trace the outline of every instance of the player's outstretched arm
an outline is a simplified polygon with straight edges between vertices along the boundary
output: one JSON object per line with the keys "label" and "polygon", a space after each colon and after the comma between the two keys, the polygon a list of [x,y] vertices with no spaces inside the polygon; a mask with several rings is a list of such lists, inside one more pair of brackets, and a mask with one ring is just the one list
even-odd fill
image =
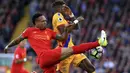
{"label": "player's outstretched arm", "polygon": [[[68,21],[74,22],[72,21],[76,20],[76,18],[73,13],[71,9],[66,5],[64,5],[63,9],[64,7],[64,13],[70,17],[70,20]],[[73,26],[74,29],[78,29],[79,27],[79,23],[76,23],[78,24]]]}
{"label": "player's outstretched arm", "polygon": [[58,28],[59,32],[60,30],[61,35],[59,34],[57,34],[56,39],[60,41],[65,41],[67,39],[68,35],[68,33],[69,33],[76,27],[73,25],[78,25],[76,24],[84,20],[85,19],[81,16],[79,17],[70,25],[62,27],[63,26],[59,27]]}
{"label": "player's outstretched arm", "polygon": [[16,64],[20,63],[28,61],[27,60],[27,58],[23,58],[25,59],[19,59],[15,60],[15,63],[18,63]]}
{"label": "player's outstretched arm", "polygon": [[83,21],[85,19],[81,16],[80,16],[75,20],[74,20],[72,24],[68,27],[67,28],[67,29],[69,33],[74,29],[75,29],[79,22]]}
{"label": "player's outstretched arm", "polygon": [[18,44],[23,40],[26,39],[21,36],[23,35],[20,35],[20,36],[13,40],[5,47],[4,52],[7,53],[8,48],[14,46]]}
{"label": "player's outstretched arm", "polygon": [[67,29],[65,28],[64,27],[64,32],[61,34],[57,34],[56,36],[56,40],[61,41],[65,41],[67,39],[68,35]]}
{"label": "player's outstretched arm", "polygon": [[63,25],[57,27],[60,33],[63,34],[64,33],[64,29],[67,29],[68,34],[69,33],[74,29],[75,29],[75,28],[78,24],[80,22],[84,20],[85,19],[81,16],[79,16],[75,21],[74,19],[73,23],[66,25],[63,26]]}

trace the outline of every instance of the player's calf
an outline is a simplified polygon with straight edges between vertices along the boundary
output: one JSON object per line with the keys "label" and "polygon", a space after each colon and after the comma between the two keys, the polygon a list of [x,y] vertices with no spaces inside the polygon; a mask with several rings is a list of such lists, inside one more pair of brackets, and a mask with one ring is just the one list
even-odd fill
{"label": "player's calf", "polygon": [[87,58],[83,60],[82,60],[80,64],[79,63],[79,67],[83,69],[83,70],[88,72],[89,73],[93,73],[95,70],[95,68],[92,64],[88,58]]}

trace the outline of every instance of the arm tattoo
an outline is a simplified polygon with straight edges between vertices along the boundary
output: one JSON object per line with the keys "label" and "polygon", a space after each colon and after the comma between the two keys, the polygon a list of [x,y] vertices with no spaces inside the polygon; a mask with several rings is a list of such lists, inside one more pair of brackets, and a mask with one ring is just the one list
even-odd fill
{"label": "arm tattoo", "polygon": [[23,40],[26,38],[24,38],[20,35],[20,36],[13,40],[7,45],[10,47],[11,47],[18,44]]}

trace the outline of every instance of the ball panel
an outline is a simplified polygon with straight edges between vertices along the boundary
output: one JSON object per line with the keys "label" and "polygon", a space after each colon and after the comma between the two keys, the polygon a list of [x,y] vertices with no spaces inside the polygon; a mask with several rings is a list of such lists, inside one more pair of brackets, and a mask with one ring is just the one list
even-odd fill
{"label": "ball panel", "polygon": [[101,58],[101,57],[103,54],[103,48],[100,46],[96,47],[96,48],[91,50],[90,53],[91,56],[97,59]]}

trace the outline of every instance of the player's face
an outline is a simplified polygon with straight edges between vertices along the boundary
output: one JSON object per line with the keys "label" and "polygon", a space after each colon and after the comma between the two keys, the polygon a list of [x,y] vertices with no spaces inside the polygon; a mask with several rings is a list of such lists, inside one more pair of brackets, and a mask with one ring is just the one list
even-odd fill
{"label": "player's face", "polygon": [[19,43],[19,46],[24,48],[25,44],[25,42],[23,41]]}
{"label": "player's face", "polygon": [[63,14],[64,14],[64,8],[65,4],[57,6],[58,11]]}
{"label": "player's face", "polygon": [[35,23],[37,28],[41,29],[41,30],[46,28],[47,22],[46,18],[44,17],[46,16],[42,16],[38,17],[38,18]]}
{"label": "player's face", "polygon": [[61,12],[64,16],[65,15],[67,14],[65,9],[66,5],[67,4],[63,4],[61,7]]}

